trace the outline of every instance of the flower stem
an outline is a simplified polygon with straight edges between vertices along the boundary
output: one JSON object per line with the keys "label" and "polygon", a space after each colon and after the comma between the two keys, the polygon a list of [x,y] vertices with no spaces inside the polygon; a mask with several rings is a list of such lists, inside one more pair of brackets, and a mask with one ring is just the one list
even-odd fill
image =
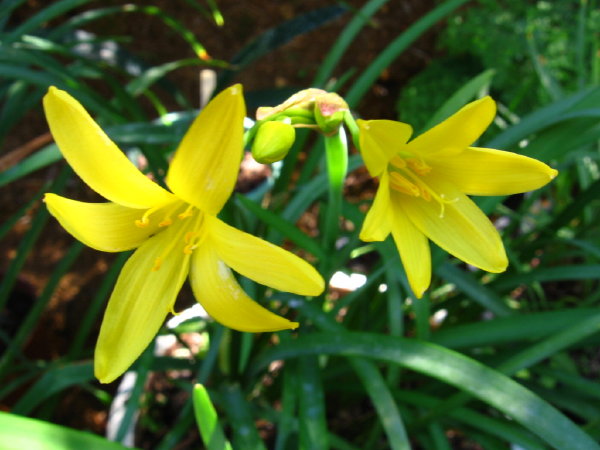
{"label": "flower stem", "polygon": [[344,129],[340,127],[339,132],[331,136],[324,136],[329,182],[328,205],[327,214],[325,221],[323,239],[323,246],[325,250],[331,249],[334,243],[334,239],[339,227],[339,219],[341,215],[342,199],[342,193],[344,181],[347,172],[348,162],[348,152],[346,135]]}

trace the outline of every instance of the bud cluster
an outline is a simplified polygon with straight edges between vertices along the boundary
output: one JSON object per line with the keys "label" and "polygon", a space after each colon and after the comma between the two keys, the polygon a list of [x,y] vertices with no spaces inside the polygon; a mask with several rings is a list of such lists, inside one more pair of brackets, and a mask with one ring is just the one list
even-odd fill
{"label": "bud cluster", "polygon": [[271,163],[281,160],[287,155],[295,140],[295,128],[311,128],[327,136],[335,135],[344,121],[351,117],[347,103],[337,94],[314,88],[310,88],[296,93],[280,105],[273,107],[259,107],[256,114],[257,121],[252,134],[252,154],[255,160],[261,163]]}

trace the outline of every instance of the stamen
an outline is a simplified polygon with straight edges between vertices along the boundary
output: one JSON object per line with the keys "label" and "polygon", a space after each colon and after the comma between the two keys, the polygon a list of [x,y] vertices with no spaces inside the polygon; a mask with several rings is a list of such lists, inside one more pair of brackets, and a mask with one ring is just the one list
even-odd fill
{"label": "stamen", "polygon": [[396,155],[390,160],[390,164],[392,164],[395,168],[399,169],[403,169],[407,166],[406,162],[403,158],[398,155]]}
{"label": "stamen", "polygon": [[148,218],[144,216],[141,220],[139,219],[135,220],[134,222],[137,227],[142,228],[148,226],[149,222]]}
{"label": "stamen", "polygon": [[134,221],[135,225],[140,228],[148,227],[149,223],[149,216],[154,212],[155,208],[149,208],[143,215],[141,219],[138,219]]}
{"label": "stamen", "polygon": [[193,252],[197,247],[197,245],[193,244],[189,244],[184,247],[183,252],[185,254],[191,255]]}
{"label": "stamen", "polygon": [[439,203],[440,207],[440,213],[439,217],[443,219],[445,212],[445,205],[458,201],[458,197],[452,200],[447,200],[442,192],[439,196],[435,191],[430,188],[425,182],[418,177],[412,176],[414,182],[418,185],[421,190],[422,194],[425,193],[422,198],[428,197],[428,202],[432,198]]}
{"label": "stamen", "polygon": [[[447,200],[443,194],[438,194],[432,189],[428,185],[420,176],[428,174],[432,169],[422,160],[415,158],[409,158],[405,160],[398,155],[391,160],[390,175],[390,186],[394,189],[405,194],[416,197],[420,197],[429,202],[433,199],[440,204],[440,218],[444,217],[446,204],[453,203],[459,199]],[[401,168],[402,164],[404,164],[404,168]]]}
{"label": "stamen", "polygon": [[160,222],[159,222],[158,226],[160,227],[164,227],[168,226],[172,224],[172,219],[169,217],[167,217]]}
{"label": "stamen", "polygon": [[[151,269],[153,271],[158,271],[166,259],[174,255],[176,252],[181,251],[186,255],[191,255],[199,245],[206,233],[203,232],[202,226],[204,217],[202,213],[194,215],[191,220],[185,223],[176,223],[173,228],[163,231],[170,234],[169,238],[165,240],[164,245],[158,257],[155,258],[154,264]],[[188,214],[184,217],[188,217],[193,215],[190,211],[193,207],[189,206],[181,215]],[[167,222],[171,218],[167,217],[161,223]],[[172,271],[172,268],[167,269]]]}
{"label": "stamen", "polygon": [[179,214],[178,217],[178,218],[183,220],[184,219],[192,216],[193,215],[193,211],[192,211],[194,207],[193,205],[188,205],[188,206],[185,211]]}
{"label": "stamen", "polygon": [[391,171],[390,174],[390,182],[392,187],[398,191],[412,196],[417,197],[421,195],[421,191],[418,187],[403,176],[400,173]]}
{"label": "stamen", "polygon": [[411,158],[406,161],[411,170],[415,172],[420,175],[424,175],[428,174],[431,170],[431,167],[426,164],[423,160],[415,158]]}
{"label": "stamen", "polygon": [[[160,205],[148,209],[144,213],[141,219],[135,220],[135,225],[141,228],[147,227],[149,225],[150,221],[149,217],[157,211],[161,209],[165,205]],[[171,223],[164,222],[171,219],[169,217],[174,208],[180,206],[177,203],[176,206],[169,210],[167,215],[165,219],[159,223],[159,228],[167,225]]]}

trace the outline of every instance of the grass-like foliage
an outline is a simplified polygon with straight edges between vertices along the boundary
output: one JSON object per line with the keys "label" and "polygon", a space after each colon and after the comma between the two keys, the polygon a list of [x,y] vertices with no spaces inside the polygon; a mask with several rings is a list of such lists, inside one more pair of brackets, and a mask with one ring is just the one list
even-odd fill
{"label": "grass-like foliage", "polygon": [[[0,189],[13,193],[31,179],[44,180],[2,212],[0,228],[3,256],[0,266],[0,443],[0,448],[96,449],[138,446],[157,449],[190,448],[358,449],[545,448],[590,450],[600,447],[600,204],[600,49],[597,1],[544,2],[444,0],[397,35],[364,69],[350,68],[342,62],[365,27],[377,26],[374,17],[399,4],[382,0],[369,0],[356,10],[344,2],[332,2],[283,22],[252,39],[243,38],[231,59],[209,54],[192,29],[156,6],[71,0],[53,1],[17,22],[24,0],[1,0],[0,17]],[[49,133],[10,149],[4,143],[32,117],[42,117],[42,97],[52,85],[75,96],[132,161],[162,186],[174,149],[197,113],[197,105],[169,78],[175,70],[191,66],[215,70],[217,91],[239,81],[247,68],[269,53],[285,51],[285,43],[342,17],[346,24],[333,43],[322,42],[322,63],[309,86],[340,93],[357,119],[369,110],[364,96],[378,86],[383,72],[429,30],[437,31],[437,56],[388,101],[398,120],[412,124],[417,135],[450,116],[469,102],[488,94],[498,102],[498,115],[476,146],[510,151],[538,159],[561,172],[552,183],[526,194],[473,198],[500,231],[510,265],[503,273],[486,273],[452,257],[432,244],[432,282],[422,299],[414,296],[391,236],[382,242],[363,243],[358,237],[377,185],[369,180],[360,153],[340,154],[337,140],[297,127],[293,146],[260,183],[231,196],[218,217],[231,226],[281,246],[311,262],[329,286],[320,297],[310,298],[279,292],[238,276],[239,285],[261,305],[300,324],[297,330],[255,334],[232,331],[202,314],[163,326],[157,338],[169,351],[150,345],[124,377],[109,385],[98,384],[93,371],[94,345],[105,306],[129,252],[110,258],[75,301],[86,301],[83,315],[64,319],[70,341],[44,344],[53,350],[41,356],[30,347],[45,326],[44,316],[79,264],[90,263],[85,245],[72,240],[28,304],[18,304],[23,270],[33,257],[39,257],[45,233],[58,230],[42,201],[42,193],[70,194],[82,184],[63,160]],[[190,50],[191,57],[152,64],[128,48],[126,36],[105,36],[87,31],[95,22],[123,15],[153,18]],[[87,402],[109,434],[105,440],[65,414],[67,398]],[[232,26],[213,0],[179,2],[200,20],[227,31]],[[272,90],[245,91],[247,105],[277,105],[291,93],[273,83]],[[345,274],[362,282],[339,287],[333,283]]]}

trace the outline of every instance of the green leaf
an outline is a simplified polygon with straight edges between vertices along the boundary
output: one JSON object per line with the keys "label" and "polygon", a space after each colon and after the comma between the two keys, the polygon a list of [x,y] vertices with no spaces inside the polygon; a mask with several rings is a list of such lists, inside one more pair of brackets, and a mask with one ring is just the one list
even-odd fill
{"label": "green leaf", "polygon": [[89,2],[91,0],[61,0],[50,3],[45,7],[41,8],[39,12],[15,28],[11,30],[11,32],[3,37],[4,44],[6,45],[19,39],[23,35],[31,32],[44,23],[64,14],[69,11],[81,5]]}
{"label": "green leaf", "polygon": [[401,34],[386,47],[361,75],[344,98],[351,107],[356,107],[364,95],[380,75],[395,59],[424,33],[436,23],[448,15],[469,0],[449,0],[442,3],[417,21]]}
{"label": "green leaf", "polygon": [[584,108],[585,102],[591,99],[597,100],[600,95],[600,87],[590,87],[579,91],[549,105],[539,109],[523,118],[515,125],[505,130],[490,141],[486,143],[486,147],[501,149],[507,149],[513,147],[521,140],[553,124],[564,120],[566,114]]}
{"label": "green leaf", "polygon": [[[458,408],[448,413],[451,418],[457,421],[496,436],[510,443],[519,445],[529,450],[542,450],[546,448],[536,439],[513,424],[497,418],[491,418],[471,409],[465,408]],[[435,410],[441,402],[438,398],[416,391],[395,391],[396,396],[403,402],[407,402],[419,407],[426,407],[430,409]]]}
{"label": "green leaf", "polygon": [[327,424],[325,412],[325,400],[317,357],[306,356],[299,359],[299,375],[298,386],[300,394],[299,401],[299,424],[300,444],[301,448],[312,449],[323,449],[328,448],[328,441]]}
{"label": "green leaf", "polygon": [[513,314],[513,311],[508,307],[503,299],[493,290],[483,285],[471,274],[465,271],[460,270],[454,265],[447,263],[436,268],[435,273],[449,282],[455,284],[458,289],[467,295],[471,299],[492,312],[501,317],[505,317]]}
{"label": "green leaf", "polygon": [[321,259],[325,257],[325,252],[317,242],[302,232],[294,225],[283,219],[278,215],[266,209],[264,209],[254,202],[243,195],[237,195],[236,198],[242,205],[267,225],[272,227],[278,231],[284,236],[302,248],[310,252],[314,255]]}
{"label": "green leaf", "polygon": [[85,362],[50,368],[36,382],[19,400],[12,409],[13,414],[28,415],[40,404],[53,395],[73,385],[85,383],[94,379],[93,366],[91,362]]}
{"label": "green leaf", "polygon": [[459,89],[435,112],[424,127],[425,131],[440,123],[476,97],[482,91],[487,89],[496,71],[493,69],[488,69],[470,80]]}
{"label": "green leaf", "polygon": [[531,272],[519,274],[507,274],[493,283],[495,291],[501,291],[514,288],[520,285],[530,285],[535,282],[554,282],[566,280],[581,280],[600,279],[600,265],[571,265],[567,266],[547,267],[541,267]]}
{"label": "green leaf", "polygon": [[325,84],[339,61],[356,36],[369,20],[388,0],[370,0],[355,14],[352,19],[344,29],[338,36],[334,44],[327,55],[323,59],[312,85],[316,87],[324,87]]}
{"label": "green leaf", "polygon": [[437,379],[469,393],[499,410],[556,448],[568,448],[574,450],[585,450],[600,449],[600,446],[569,419],[545,401],[510,378],[474,360],[456,352],[428,343],[415,340],[367,333],[317,333],[307,336],[302,336],[294,341],[284,343],[263,353],[254,365],[256,371],[274,360],[286,359],[305,355],[332,354],[346,356],[361,356],[394,363]]}
{"label": "green leaf", "polygon": [[193,392],[193,398],[194,412],[197,425],[204,443],[208,450],[213,450],[232,449],[231,445],[226,439],[222,429],[219,424],[216,411],[204,386],[200,384],[195,384]]}
{"label": "green leaf", "polygon": [[380,372],[372,362],[359,358],[348,358],[351,364],[361,380],[371,399],[371,401],[379,416],[388,438],[388,444],[392,450],[410,450],[411,446],[399,412],[396,404],[387,385]]}
{"label": "green leaf", "polygon": [[85,449],[110,450],[125,449],[126,447],[114,442],[109,441],[99,436],[34,419],[18,416],[0,411],[0,430],[1,428],[0,447],[7,449],[28,449],[51,450],[78,450]]}
{"label": "green leaf", "polygon": [[486,321],[479,321],[474,323],[444,327],[432,334],[432,342],[447,347],[455,349],[493,345],[499,345],[534,340],[550,336],[564,329],[565,324],[578,323],[593,315],[598,314],[598,309],[580,308],[576,309],[530,313],[523,313],[518,315]]}
{"label": "green leaf", "polygon": [[230,385],[228,386],[222,386],[221,392],[222,400],[221,406],[224,408],[231,427],[233,431],[233,444],[234,448],[254,450],[264,450],[265,447],[256,429],[248,403],[244,397],[238,385]]}

